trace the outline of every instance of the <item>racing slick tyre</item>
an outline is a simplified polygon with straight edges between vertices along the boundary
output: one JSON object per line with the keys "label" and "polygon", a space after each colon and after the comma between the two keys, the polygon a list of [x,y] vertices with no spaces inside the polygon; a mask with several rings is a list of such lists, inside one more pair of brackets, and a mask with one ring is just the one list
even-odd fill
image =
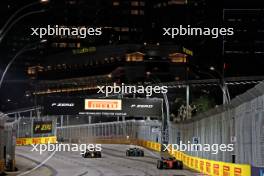
{"label": "racing slick tyre", "polygon": [[90,158],[91,156],[91,154],[86,152],[86,153],[83,154],[83,157],[86,158]]}
{"label": "racing slick tyre", "polygon": [[158,160],[157,165],[157,169],[163,169],[163,161],[162,160]]}
{"label": "racing slick tyre", "polygon": [[183,168],[183,162],[178,160],[174,163],[174,168],[177,169],[178,169],[182,170]]}
{"label": "racing slick tyre", "polygon": [[102,157],[101,152],[99,151],[97,152],[95,152],[95,157],[100,158]]}

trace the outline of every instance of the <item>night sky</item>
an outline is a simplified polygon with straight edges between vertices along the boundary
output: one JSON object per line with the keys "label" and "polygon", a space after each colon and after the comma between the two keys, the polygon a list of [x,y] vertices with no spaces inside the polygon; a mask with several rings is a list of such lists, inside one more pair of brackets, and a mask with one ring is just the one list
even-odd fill
{"label": "night sky", "polygon": [[[166,2],[168,4],[174,1],[147,0],[143,1],[134,7],[130,0],[98,0],[94,1],[76,0],[54,0],[44,4],[37,4],[30,7],[21,12],[13,21],[26,13],[38,11],[44,9],[45,12],[32,15],[24,18],[15,24],[7,34],[0,44],[0,74],[7,64],[22,47],[40,40],[35,36],[31,36],[31,27],[41,27],[49,25],[103,27],[103,35],[96,38],[92,37],[76,40],[69,38],[47,37],[47,43],[38,45],[33,49],[22,54],[14,63],[8,73],[3,86],[0,91],[1,109],[5,110],[9,110],[21,107],[22,102],[29,106],[34,102],[34,97],[29,93],[36,88],[37,83],[40,79],[45,80],[56,79],[55,75],[61,75],[58,79],[64,79],[77,77],[88,76],[90,72],[94,75],[102,75],[108,68],[113,70],[119,67],[125,67],[123,63],[102,68],[92,68],[88,74],[85,64],[91,64],[86,60],[78,62],[79,57],[71,57],[68,53],[77,48],[79,44],[81,48],[117,46],[126,44],[151,45],[161,45],[159,46],[175,45],[188,48],[194,52],[189,62],[191,69],[193,64],[203,70],[208,71],[209,66],[213,66],[222,73],[224,64],[226,69],[224,71],[225,77],[254,76],[261,76],[264,74],[263,70],[264,44],[264,9],[260,1],[254,0],[245,2],[237,0],[213,1],[208,0],[188,1],[188,5],[167,5],[162,8],[162,4]],[[203,36],[197,37],[178,37],[174,39],[162,36],[162,27],[174,27],[181,24],[202,27],[233,27],[235,31],[235,35],[230,38],[226,37],[224,42],[222,37],[215,39]],[[23,1],[8,0],[0,2],[0,12],[1,16],[0,23],[1,29],[7,21],[10,16],[23,6],[38,1]],[[27,74],[28,67],[38,65],[46,68],[47,66],[66,64],[71,65],[69,70],[56,71],[48,71],[40,74],[34,79]],[[177,77],[176,72],[168,73],[166,71],[167,66],[149,64],[150,69],[160,67],[160,76],[164,71],[172,77]],[[209,79],[208,75],[201,74],[193,69],[190,74],[190,79]],[[234,96],[244,91],[253,86],[253,85],[232,88]],[[226,11],[225,18],[223,21],[223,9],[258,9],[254,11],[240,10]],[[82,71],[75,72],[73,68],[76,61],[79,64],[77,69]],[[57,47],[59,43],[66,43],[67,47]],[[132,9],[142,15],[131,15]],[[127,27],[130,31],[125,33],[121,31]],[[135,66],[135,72],[139,71],[141,67]],[[160,81],[166,81],[167,76],[163,76]],[[220,92],[212,90],[214,95]],[[119,3],[118,6],[114,6],[115,1]],[[179,75],[186,75],[182,71]],[[120,78],[122,82],[124,78]]]}

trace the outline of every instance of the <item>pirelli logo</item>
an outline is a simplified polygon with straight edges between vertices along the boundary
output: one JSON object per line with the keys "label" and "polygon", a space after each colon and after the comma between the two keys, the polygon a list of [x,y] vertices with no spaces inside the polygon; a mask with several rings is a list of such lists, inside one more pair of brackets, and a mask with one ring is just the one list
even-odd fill
{"label": "pirelli logo", "polygon": [[85,99],[85,110],[122,110],[122,101],[117,99]]}

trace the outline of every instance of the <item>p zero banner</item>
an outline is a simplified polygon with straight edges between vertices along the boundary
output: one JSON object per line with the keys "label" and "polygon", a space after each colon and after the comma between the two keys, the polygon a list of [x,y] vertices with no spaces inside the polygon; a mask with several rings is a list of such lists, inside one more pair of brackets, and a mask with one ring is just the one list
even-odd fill
{"label": "p zero banner", "polygon": [[162,99],[144,99],[142,98],[138,99],[134,98],[114,99],[103,99],[69,98],[53,98],[49,97],[44,99],[43,106],[44,104],[44,114],[51,115],[98,115],[121,116],[129,116],[144,117],[148,116],[153,117],[162,117]]}
{"label": "p zero banner", "polygon": [[34,121],[33,124],[33,132],[34,134],[38,134],[51,133],[52,131],[52,121]]}

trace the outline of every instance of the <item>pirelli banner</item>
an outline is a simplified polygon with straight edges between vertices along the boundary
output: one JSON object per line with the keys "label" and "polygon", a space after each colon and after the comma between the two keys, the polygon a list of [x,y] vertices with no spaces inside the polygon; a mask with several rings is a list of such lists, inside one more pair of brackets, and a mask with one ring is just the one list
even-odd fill
{"label": "pirelli banner", "polygon": [[53,98],[49,97],[44,99],[43,106],[44,104],[44,114],[49,115],[95,115],[118,116],[128,116],[145,117],[149,116],[150,117],[156,117],[158,118],[162,116],[162,99],[154,98],[147,99],[141,98],[134,98],[112,99],[98,99],[66,98]]}

